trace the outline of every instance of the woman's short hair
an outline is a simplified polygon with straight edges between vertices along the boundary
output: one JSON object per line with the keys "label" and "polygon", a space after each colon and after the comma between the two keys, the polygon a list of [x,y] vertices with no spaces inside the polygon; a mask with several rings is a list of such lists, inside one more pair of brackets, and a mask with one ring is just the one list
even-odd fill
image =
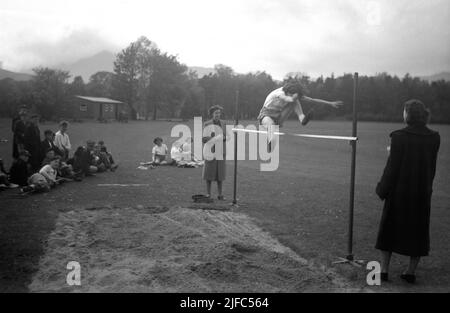
{"label": "woman's short hair", "polygon": [[405,120],[408,125],[426,125],[429,121],[430,116],[430,112],[429,110],[422,101],[414,99],[413,99],[406,101],[404,104],[404,109],[406,113],[406,115]]}
{"label": "woman's short hair", "polygon": [[59,124],[60,127],[64,126],[65,127],[66,127],[70,124],[66,121],[61,121]]}
{"label": "woman's short hair", "polygon": [[213,105],[215,106],[211,106],[208,111],[209,115],[212,116],[214,112],[218,110],[223,111],[223,107],[222,107],[218,105]]}
{"label": "woman's short hair", "polygon": [[299,98],[304,95],[304,89],[303,85],[297,82],[290,82],[286,84],[285,84],[282,89],[286,94],[298,94]]}
{"label": "woman's short hair", "polygon": [[154,139],[153,142],[155,144],[157,144],[157,142],[161,142],[162,144],[163,140],[161,137],[158,137]]}

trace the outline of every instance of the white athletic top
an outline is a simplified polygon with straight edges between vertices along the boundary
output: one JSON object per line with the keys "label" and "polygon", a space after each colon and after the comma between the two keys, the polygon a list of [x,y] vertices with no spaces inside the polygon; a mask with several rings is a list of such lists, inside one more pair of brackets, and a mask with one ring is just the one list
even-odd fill
{"label": "white athletic top", "polygon": [[284,109],[290,104],[294,102],[300,105],[300,103],[298,100],[294,100],[294,97],[286,95],[281,87],[271,92],[267,97],[259,115],[257,120],[262,120],[265,116],[269,116],[277,121],[279,120]]}
{"label": "white athletic top", "polygon": [[38,172],[42,175],[47,179],[49,179],[53,181],[54,182],[56,181],[57,173],[57,171],[50,166],[52,165],[44,165],[46,166],[42,167],[40,171]]}
{"label": "white athletic top", "polygon": [[65,150],[69,150],[71,149],[71,145],[69,137],[67,133],[62,134],[61,131],[57,131],[55,135],[54,143],[56,147],[63,151]]}
{"label": "white athletic top", "polygon": [[155,145],[152,150],[152,154],[155,155],[166,155],[168,150],[168,148],[166,144],[161,144],[161,146]]}

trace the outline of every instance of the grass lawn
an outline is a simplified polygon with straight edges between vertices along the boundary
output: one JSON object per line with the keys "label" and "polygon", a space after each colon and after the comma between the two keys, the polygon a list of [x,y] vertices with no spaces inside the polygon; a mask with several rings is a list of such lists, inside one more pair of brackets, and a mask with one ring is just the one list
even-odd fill
{"label": "grass lawn", "polygon": [[[69,132],[74,149],[88,139],[104,141],[120,165],[118,172],[100,174],[83,182],[66,184],[46,194],[35,195],[21,199],[13,198],[14,190],[0,193],[0,292],[11,291],[28,291],[33,276],[39,268],[39,261],[45,252],[46,242],[50,233],[54,230],[58,216],[72,210],[90,207],[163,206],[189,206],[191,194],[204,193],[204,183],[201,178],[201,169],[181,169],[174,167],[162,167],[149,171],[143,171],[136,169],[140,162],[149,160],[154,137],[161,136],[169,147],[176,138],[170,138],[170,130],[176,123],[158,121],[150,122],[115,123],[103,124],[88,122],[70,125]],[[350,170],[350,144],[343,142],[283,137],[280,143],[280,166],[276,172],[260,172],[258,161],[239,161],[238,178],[239,211],[255,220],[258,226],[312,264],[331,268],[352,282],[355,287],[364,287],[366,270],[344,265],[331,265],[340,256],[345,256],[346,248]],[[450,237],[450,138],[450,125],[431,125],[441,133],[441,146],[432,202],[431,227],[431,254],[421,262],[418,273],[418,284],[414,286],[404,286],[397,277],[406,265],[407,258],[398,256],[393,257],[392,271],[393,283],[370,289],[374,291],[450,291],[450,251],[448,244]],[[387,158],[386,148],[389,144],[389,133],[403,126],[399,124],[370,123],[360,122],[358,128],[360,139],[358,143],[355,211],[354,252],[356,257],[367,261],[378,260],[378,252],[374,248],[382,206],[374,192],[375,186],[380,177]],[[314,121],[304,129],[295,122],[286,123],[284,131],[303,133],[351,136],[351,122],[324,122]],[[10,120],[0,119],[0,139],[8,139],[9,143],[0,143],[0,154],[9,168],[11,160],[12,135],[10,131]],[[227,169],[227,179],[224,185],[225,195],[231,201],[233,164],[230,160]],[[97,186],[101,184],[149,184],[145,186],[130,188]],[[40,125],[41,132],[48,128],[56,130],[56,124]]]}

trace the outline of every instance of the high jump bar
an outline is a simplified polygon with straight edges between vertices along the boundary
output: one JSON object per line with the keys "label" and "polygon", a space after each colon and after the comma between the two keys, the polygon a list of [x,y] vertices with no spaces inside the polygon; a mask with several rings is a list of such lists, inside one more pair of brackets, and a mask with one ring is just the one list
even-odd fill
{"label": "high jump bar", "polygon": [[[336,136],[318,135],[306,134],[286,133],[278,132],[274,132],[273,135],[286,136],[284,135],[291,136],[309,138],[321,139],[338,140],[353,141],[357,141],[358,137]],[[256,133],[263,134],[268,134],[268,131],[250,130],[246,129],[234,128],[231,131],[236,132]]]}

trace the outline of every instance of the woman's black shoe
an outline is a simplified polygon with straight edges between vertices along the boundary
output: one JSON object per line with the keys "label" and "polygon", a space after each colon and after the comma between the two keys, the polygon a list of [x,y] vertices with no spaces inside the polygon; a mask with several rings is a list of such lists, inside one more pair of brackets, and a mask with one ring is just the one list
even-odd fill
{"label": "woman's black shoe", "polygon": [[386,282],[390,281],[389,280],[388,275],[388,273],[380,273],[380,277],[381,281]]}
{"label": "woman's black shoe", "polygon": [[411,274],[403,274],[399,276],[401,277],[400,278],[407,282],[407,283],[414,284],[416,281],[416,276]]}

